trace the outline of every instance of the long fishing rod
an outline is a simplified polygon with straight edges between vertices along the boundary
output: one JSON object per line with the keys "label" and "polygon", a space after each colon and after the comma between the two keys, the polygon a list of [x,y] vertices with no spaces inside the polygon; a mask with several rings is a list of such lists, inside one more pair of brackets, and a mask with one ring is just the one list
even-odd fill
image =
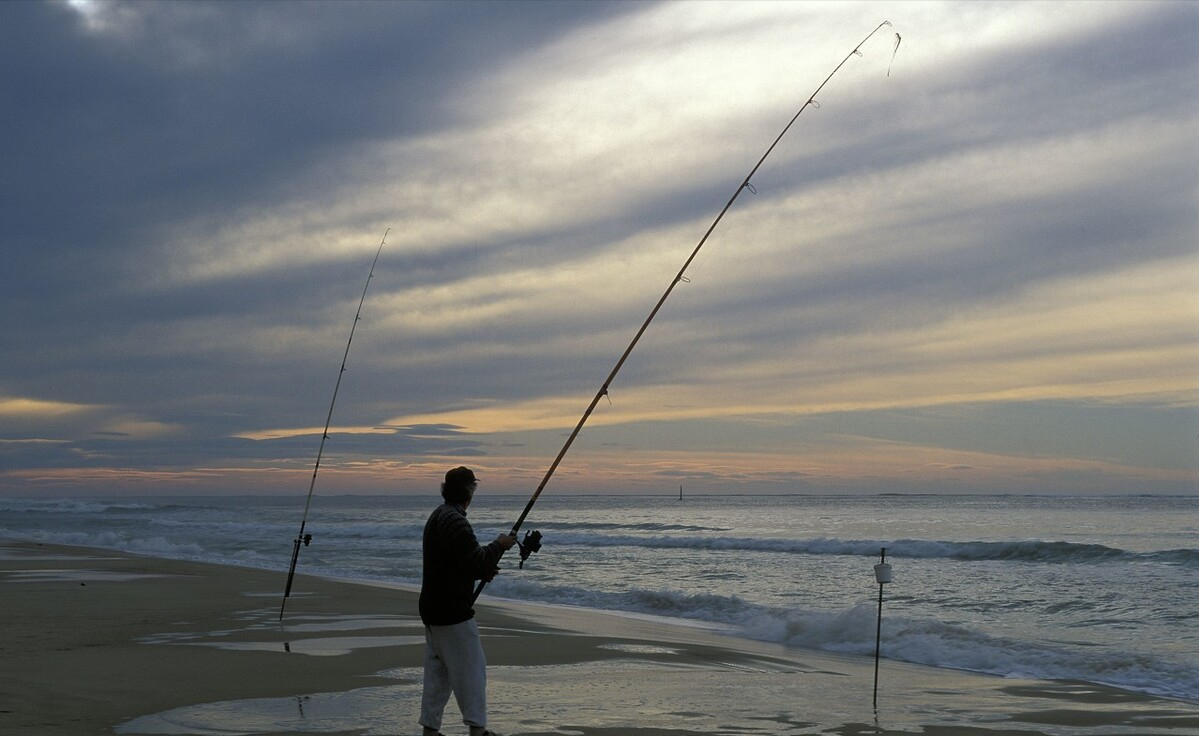
{"label": "long fishing rod", "polygon": [[306,522],[326,440],[328,439],[328,433],[342,378],[347,369],[346,364],[357,324],[361,318],[361,312],[373,274],[390,229],[389,227],[385,232],[372,263],[349,334],[328,412],[326,421],[317,453],[301,523],[294,543],[286,585],[279,613],[279,620],[282,620],[287,600],[291,592],[301,545],[309,546],[313,535],[305,533]]}
{"label": "long fishing rod", "polygon": [[[808,106],[816,104],[815,98],[838,71],[855,55],[861,56],[860,48],[883,27],[892,25],[889,21],[884,21],[859,42],[831,72],[793,116],[739,185],[702,237],[649,314],[593,398],[557,455],[513,526],[510,535],[516,536],[534,505],[602,397],[606,396],[612,382],[665,302],[679,283],[685,281],[685,272],[722,219],[745,189],[753,190],[750,181],[781,140]],[[524,540],[518,543],[520,548],[521,564],[534,552],[540,549],[540,532],[527,532]],[[486,584],[487,580],[481,580],[475,590],[472,600],[478,598]]]}

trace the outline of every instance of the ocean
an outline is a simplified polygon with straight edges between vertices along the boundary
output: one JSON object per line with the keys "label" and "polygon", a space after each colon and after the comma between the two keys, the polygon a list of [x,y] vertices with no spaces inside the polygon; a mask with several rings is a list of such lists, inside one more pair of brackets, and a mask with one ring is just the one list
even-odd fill
{"label": "ocean", "polygon": [[[887,495],[863,496],[556,496],[546,491],[521,529],[541,531],[544,546],[519,569],[516,549],[505,556],[502,572],[482,596],[671,617],[716,627],[737,636],[873,658],[880,591],[873,571],[883,548],[894,578],[883,587],[881,653],[887,659],[1021,678],[1078,680],[1199,702],[1199,497],[1106,497]],[[0,499],[0,537],[114,549],[158,557],[212,562],[279,571],[280,600],[305,499],[253,496],[171,497],[156,498]],[[439,500],[436,496],[316,496],[312,500],[306,530],[314,540],[300,551],[298,573],[416,586],[421,579],[420,540],[424,520]],[[468,514],[483,543],[510,529],[528,498],[480,494]]]}

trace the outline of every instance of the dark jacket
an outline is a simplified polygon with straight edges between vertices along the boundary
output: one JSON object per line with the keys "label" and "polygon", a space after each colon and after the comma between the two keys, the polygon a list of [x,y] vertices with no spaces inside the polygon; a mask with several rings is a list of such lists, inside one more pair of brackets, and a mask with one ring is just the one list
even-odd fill
{"label": "dark jacket", "polygon": [[455,503],[444,503],[433,511],[425,525],[423,535],[423,574],[419,605],[420,616],[425,625],[436,626],[453,625],[473,618],[472,600],[475,583],[495,569],[503,552],[497,541],[484,546],[479,544],[467,519],[465,508]]}

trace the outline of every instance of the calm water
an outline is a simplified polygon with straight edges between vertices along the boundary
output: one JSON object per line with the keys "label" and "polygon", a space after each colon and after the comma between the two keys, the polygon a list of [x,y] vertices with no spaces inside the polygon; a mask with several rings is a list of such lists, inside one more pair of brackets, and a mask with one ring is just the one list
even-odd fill
{"label": "calm water", "polygon": [[[803,647],[873,656],[878,592],[872,567],[884,546],[895,578],[884,590],[882,649],[885,658],[1011,676],[1078,679],[1199,701],[1199,497],[1132,497],[1104,498],[892,496],[831,497],[787,496],[626,497],[545,495],[523,526],[544,533],[544,548],[518,571],[515,551],[505,558],[504,572],[483,595],[669,616],[715,623],[738,635]],[[224,497],[52,500],[0,499],[0,537],[113,548],[156,556],[217,562],[279,570],[281,593],[304,498]],[[307,526],[315,541],[301,551],[299,572],[415,584],[420,579],[420,531],[436,497],[314,497]],[[469,515],[482,542],[510,528],[528,498],[479,496]]]}

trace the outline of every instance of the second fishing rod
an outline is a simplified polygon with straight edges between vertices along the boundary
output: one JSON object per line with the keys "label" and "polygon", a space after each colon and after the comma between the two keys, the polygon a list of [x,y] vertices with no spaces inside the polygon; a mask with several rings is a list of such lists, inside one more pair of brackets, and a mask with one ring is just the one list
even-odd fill
{"label": "second fishing rod", "polygon": [[[540,482],[510,531],[511,536],[517,535],[536,502],[601,399],[608,394],[609,388],[649,326],[677,285],[686,280],[685,273],[720,222],[745,189],[754,190],[750,181],[808,106],[816,105],[816,98],[827,84],[852,57],[861,55],[860,49],[881,29],[892,24],[888,21],[883,21],[854,47],[829,74],[791,118],[735,190],[730,198],[700,239],[619,358],[611,371],[602,383]],[[541,548],[541,536],[538,531],[527,532],[524,539],[518,542],[522,566],[527,557]],[[484,580],[479,582],[473,594],[473,600],[477,599],[488,582]]]}

